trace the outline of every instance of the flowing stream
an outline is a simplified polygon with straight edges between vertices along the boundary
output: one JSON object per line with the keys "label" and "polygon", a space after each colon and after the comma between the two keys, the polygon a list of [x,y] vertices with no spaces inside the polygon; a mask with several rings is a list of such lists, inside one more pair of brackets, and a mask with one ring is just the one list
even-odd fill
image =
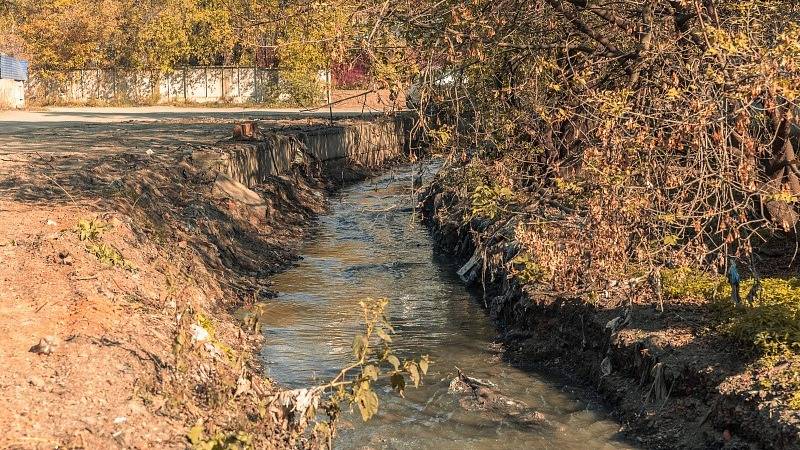
{"label": "flowing stream", "polygon": [[[502,361],[493,339],[497,333],[478,302],[455,275],[456,267],[434,252],[430,234],[414,215],[411,188],[413,167],[407,166],[342,190],[332,201],[330,213],[320,218],[297,266],[274,277],[278,297],[257,307],[266,339],[261,355],[272,378],[289,387],[302,387],[328,380],[352,360],[352,337],[362,329],[360,299],[388,297],[390,318],[396,330],[393,348],[402,357],[430,356],[432,363],[421,388],[408,387],[403,400],[389,388],[378,385],[380,404],[378,415],[365,424],[357,413],[345,415],[335,447],[342,449],[582,449],[631,448],[618,436],[619,424],[609,420],[598,405],[588,404],[570,395],[566,386],[536,374],[517,369]],[[472,376],[493,381],[501,393],[543,414],[548,423],[532,425],[503,412],[474,410],[462,407],[463,396],[447,391],[457,367]],[[429,165],[426,169],[429,175],[437,166]]]}

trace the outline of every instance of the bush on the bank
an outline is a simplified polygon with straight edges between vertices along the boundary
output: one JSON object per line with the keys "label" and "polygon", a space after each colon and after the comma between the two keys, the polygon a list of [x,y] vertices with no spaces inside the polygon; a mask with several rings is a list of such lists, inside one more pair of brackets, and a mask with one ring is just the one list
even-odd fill
{"label": "bush on the bank", "polygon": [[[754,347],[760,354],[772,356],[790,353],[800,354],[800,279],[794,278],[786,279],[768,278],[761,281],[762,287],[760,294],[756,296],[752,304],[746,304],[738,308],[731,305],[730,298],[730,285],[718,292],[714,299],[725,319],[721,330],[738,340]],[[753,283],[752,279],[741,284],[743,295],[749,291]]]}
{"label": "bush on the bank", "polygon": [[[634,267],[662,268],[666,261],[712,271],[724,271],[729,255],[746,259],[761,238],[777,228],[790,229],[797,222],[800,174],[794,153],[800,150],[797,108],[800,82],[798,6],[787,0],[731,2],[704,1],[644,2],[525,0],[502,2],[431,2],[422,9],[398,5],[392,8],[392,20],[375,26],[389,34],[398,33],[422,55],[404,63],[421,65],[421,98],[436,105],[419,105],[425,130],[448,130],[447,139],[432,139],[450,148],[462,167],[482,173],[476,186],[469,177],[452,180],[466,211],[465,222],[477,216],[498,221],[515,218],[522,224],[515,238],[544,272],[544,278],[555,290],[586,290],[622,278]],[[516,208],[503,207],[512,198]],[[372,47],[377,56],[385,49]]]}
{"label": "bush on the bank", "polygon": [[[761,280],[761,288],[751,303],[746,301],[738,307],[731,302],[731,287],[724,277],[712,275],[687,268],[680,268],[662,271],[662,284],[665,295],[673,299],[695,299],[709,302],[717,314],[719,321],[718,330],[755,350],[761,356],[777,356],[789,354],[800,354],[800,278],[766,278]],[[745,299],[755,283],[754,279],[742,280],[740,287],[741,294]]]}

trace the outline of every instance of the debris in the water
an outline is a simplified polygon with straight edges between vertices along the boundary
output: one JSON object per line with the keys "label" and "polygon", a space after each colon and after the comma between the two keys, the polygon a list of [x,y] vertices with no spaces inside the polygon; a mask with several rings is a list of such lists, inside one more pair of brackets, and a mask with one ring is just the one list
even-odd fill
{"label": "debris in the water", "polygon": [[613,369],[612,366],[610,358],[607,355],[602,361],[600,365],[601,372],[603,377],[607,376],[611,374]]}
{"label": "debris in the water", "polygon": [[457,273],[460,278],[466,283],[471,283],[474,279],[476,275],[473,269],[477,266],[481,259],[481,255],[480,251],[476,249],[476,250],[472,257],[459,269]]}
{"label": "debris in the water", "polygon": [[56,351],[60,344],[61,343],[59,338],[55,336],[48,335],[40,339],[39,343],[31,347],[29,351],[35,353],[48,355]]}
{"label": "debris in the water", "polygon": [[542,413],[531,408],[525,403],[506,396],[499,392],[496,385],[490,381],[465,375],[460,369],[456,367],[458,373],[450,383],[449,392],[463,395],[459,400],[459,405],[467,411],[485,411],[493,415],[497,416],[497,420],[512,421],[518,426],[533,427],[539,427],[550,424]]}

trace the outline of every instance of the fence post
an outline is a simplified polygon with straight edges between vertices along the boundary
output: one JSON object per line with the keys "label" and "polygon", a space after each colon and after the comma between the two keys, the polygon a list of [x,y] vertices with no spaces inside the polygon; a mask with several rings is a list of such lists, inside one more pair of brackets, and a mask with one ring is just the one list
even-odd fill
{"label": "fence post", "polygon": [[183,79],[183,93],[184,97],[183,99],[185,103],[188,102],[187,89],[187,69],[185,65],[182,69]]}
{"label": "fence post", "polygon": [[327,103],[331,104],[332,102],[332,81],[331,70],[329,67],[326,72],[326,97]]}

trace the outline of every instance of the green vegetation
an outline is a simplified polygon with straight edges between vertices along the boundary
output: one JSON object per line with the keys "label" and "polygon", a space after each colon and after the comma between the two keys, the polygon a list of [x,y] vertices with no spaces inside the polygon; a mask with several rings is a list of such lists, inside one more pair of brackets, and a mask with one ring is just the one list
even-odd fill
{"label": "green vegetation", "polygon": [[[767,278],[760,280],[761,288],[751,303],[745,300],[743,304],[738,307],[731,302],[731,286],[723,277],[711,275],[687,268],[681,268],[662,271],[662,284],[665,294],[671,299],[685,299],[689,298],[706,301],[714,310],[719,320],[718,330],[757,351],[760,355],[775,356],[791,353],[800,354],[800,279],[794,278],[783,279],[777,278]],[[746,297],[753,287],[754,279],[743,280],[740,286],[741,296]]]}
{"label": "green vegetation", "polygon": [[472,201],[472,209],[469,217],[482,217],[492,220],[497,218],[505,207],[511,203],[513,198],[513,191],[507,187],[479,185],[474,190],[471,197]]}
{"label": "green vegetation", "polygon": [[252,437],[248,434],[240,432],[238,433],[218,433],[211,437],[205,437],[202,423],[200,422],[190,429],[187,437],[192,445],[193,450],[243,450],[252,448]]}
{"label": "green vegetation", "polygon": [[544,279],[543,269],[527,254],[521,253],[513,258],[511,261],[511,272],[521,283],[535,283],[540,282]]}
{"label": "green vegetation", "polygon": [[324,408],[332,422],[339,416],[341,404],[347,404],[358,409],[363,420],[367,421],[377,412],[379,405],[378,397],[374,390],[374,383],[381,379],[386,379],[398,394],[403,395],[407,378],[416,388],[427,373],[430,362],[426,355],[418,360],[402,360],[393,353],[391,346],[393,329],[385,313],[388,300],[384,299],[360,301],[365,324],[364,333],[355,336],[353,342],[354,363],[344,369],[330,382],[320,387],[330,394]]}
{"label": "green vegetation", "polygon": [[676,299],[698,299],[711,301],[721,298],[721,292],[727,292],[727,299],[729,302],[730,296],[730,290],[724,277],[720,276],[716,276],[687,267],[673,269],[665,269],[661,271],[662,283],[663,291],[667,298]]}
{"label": "green vegetation", "polygon": [[[752,304],[748,304],[740,308],[734,308],[730,302],[730,287],[721,291],[714,299],[723,314],[725,320],[721,330],[731,336],[754,347],[762,354],[772,356],[787,353],[800,354],[800,280],[796,278],[784,279],[767,278],[762,281],[762,290],[755,298]],[[752,286],[753,280],[742,284],[742,291],[746,293]]]}
{"label": "green vegetation", "polygon": [[[760,280],[761,288],[751,303],[746,301],[737,307],[731,302],[731,286],[723,277],[710,275],[686,268],[662,271],[662,282],[665,294],[672,299],[693,299],[707,301],[715,314],[716,322],[714,330],[751,349],[758,358],[749,368],[759,389],[764,390],[785,398],[788,406],[793,409],[800,409],[800,279],[792,277],[787,279],[767,278]],[[748,279],[741,283],[740,289],[743,295],[750,292],[756,280]]]}
{"label": "green vegetation", "polygon": [[89,243],[86,247],[87,252],[93,255],[98,259],[100,263],[112,267],[116,267],[131,271],[135,270],[135,268],[130,261],[124,258],[120,252],[110,244],[104,243]]}
{"label": "green vegetation", "polygon": [[76,227],[76,232],[78,233],[80,241],[87,241],[85,240],[94,241],[100,239],[105,231],[108,229],[108,224],[95,218],[91,219],[80,219]]}
{"label": "green vegetation", "polygon": [[116,267],[131,271],[136,270],[132,263],[123,257],[121,253],[114,246],[107,243],[101,242],[102,235],[110,228],[108,224],[98,219],[95,218],[91,219],[80,219],[75,229],[80,241],[88,241],[86,245],[86,251],[96,257],[100,263],[112,267]]}

